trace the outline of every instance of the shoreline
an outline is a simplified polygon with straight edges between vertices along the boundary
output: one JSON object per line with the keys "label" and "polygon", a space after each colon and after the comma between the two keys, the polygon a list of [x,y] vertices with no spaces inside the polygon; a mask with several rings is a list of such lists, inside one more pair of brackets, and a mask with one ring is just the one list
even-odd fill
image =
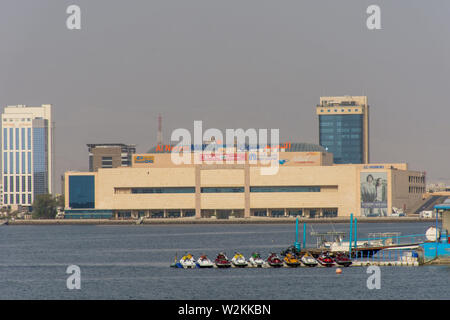
{"label": "shoreline", "polygon": [[[297,220],[293,217],[289,218],[285,217],[277,218],[272,218],[262,217],[221,219],[203,218],[196,218],[191,217],[187,218],[154,218],[144,219],[140,225],[170,225],[177,224],[181,225],[192,224],[277,224],[293,224]],[[131,219],[125,220],[93,219],[33,219],[29,220],[9,220],[7,225],[139,225],[138,220]],[[359,223],[391,223],[424,222],[434,223],[437,219],[433,218],[405,217],[379,217],[375,218],[361,217],[356,217]],[[311,223],[315,224],[324,223],[349,223],[350,217],[341,217],[337,218],[299,218],[299,223]]]}

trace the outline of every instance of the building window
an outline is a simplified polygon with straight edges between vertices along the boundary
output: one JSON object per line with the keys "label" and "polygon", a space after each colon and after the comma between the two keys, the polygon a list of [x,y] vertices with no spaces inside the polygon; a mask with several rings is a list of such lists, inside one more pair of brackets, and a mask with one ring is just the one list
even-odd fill
{"label": "building window", "polygon": [[5,176],[4,179],[3,192],[7,192],[8,190],[8,177]]}
{"label": "building window", "polygon": [[195,187],[162,187],[158,188],[131,188],[131,193],[135,194],[144,193],[191,193],[195,193]]}
{"label": "building window", "polygon": [[254,187],[250,187],[250,192],[320,192],[322,187],[318,186],[256,186]]}
{"label": "building window", "polygon": [[13,172],[14,156],[13,152],[10,152],[9,170],[10,174],[11,174],[15,173]]}
{"label": "building window", "polygon": [[28,192],[29,192],[33,191],[31,190],[32,188],[32,182],[31,184],[32,180],[32,177],[30,176],[28,176],[28,185],[27,183],[28,188]]}
{"label": "building window", "polygon": [[20,172],[20,153],[18,152],[16,152],[16,174],[19,174]]}
{"label": "building window", "polygon": [[32,165],[31,160],[31,152],[28,152],[28,169],[27,173],[30,174],[31,174],[31,169]]}
{"label": "building window", "polygon": [[14,195],[12,194],[10,194],[10,204],[14,204]]}
{"label": "building window", "polygon": [[102,168],[112,168],[112,157],[102,157]]}
{"label": "building window", "polygon": [[7,128],[4,128],[3,131],[3,149],[6,150],[8,149],[7,142],[7,132],[8,132]]}
{"label": "building window", "polygon": [[15,149],[18,150],[20,149],[19,142],[19,128],[16,128],[15,131],[15,140],[16,144]]}
{"label": "building window", "polygon": [[244,187],[205,187],[201,188],[201,193],[243,193],[244,191]]}
{"label": "building window", "polygon": [[25,170],[26,165],[26,161],[25,152],[21,152],[22,158],[22,174],[25,174],[26,172],[26,168]]}
{"label": "building window", "polygon": [[[24,176],[22,176],[22,192],[26,192],[26,177]],[[25,203],[25,200],[22,202]]]}
{"label": "building window", "polygon": [[26,149],[31,150],[31,128],[27,128],[27,132],[28,148]]}
{"label": "building window", "polygon": [[4,204],[8,204],[8,197],[5,193],[4,198]]}
{"label": "building window", "polygon": [[31,206],[32,202],[32,195],[30,194],[28,194],[28,204],[30,204]]}
{"label": "building window", "polygon": [[8,160],[7,162],[8,158],[6,151],[4,154],[3,165],[3,169],[4,167],[3,173],[6,174],[8,173]]}
{"label": "building window", "polygon": [[13,128],[10,128],[9,133],[9,148],[11,151],[14,147],[12,146],[14,145],[13,142]]}
{"label": "building window", "polygon": [[25,150],[25,128],[22,128],[21,131],[21,149],[24,150]]}

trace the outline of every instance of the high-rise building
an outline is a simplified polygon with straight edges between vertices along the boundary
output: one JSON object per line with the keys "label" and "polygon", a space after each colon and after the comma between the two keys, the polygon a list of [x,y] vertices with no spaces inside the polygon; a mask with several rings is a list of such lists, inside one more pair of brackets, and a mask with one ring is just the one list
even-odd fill
{"label": "high-rise building", "polygon": [[40,107],[29,107],[23,105],[7,106],[2,114],[1,120],[2,126],[2,165],[3,187],[3,205],[15,205],[28,206],[32,205],[36,195],[53,193],[53,171],[54,167],[53,148],[53,134],[52,109],[51,105],[43,105]]}
{"label": "high-rise building", "polygon": [[316,112],[319,117],[319,144],[325,148],[329,152],[333,153],[334,159],[334,163],[341,164],[362,164],[369,163],[369,109],[367,96],[337,96],[335,97],[320,97],[320,103],[316,108]]}
{"label": "high-rise building", "polygon": [[136,153],[136,145],[129,145],[118,143],[113,144],[88,144],[89,158],[89,171],[92,172],[96,171],[100,168],[111,168],[124,167],[131,166],[131,160],[132,154]]}

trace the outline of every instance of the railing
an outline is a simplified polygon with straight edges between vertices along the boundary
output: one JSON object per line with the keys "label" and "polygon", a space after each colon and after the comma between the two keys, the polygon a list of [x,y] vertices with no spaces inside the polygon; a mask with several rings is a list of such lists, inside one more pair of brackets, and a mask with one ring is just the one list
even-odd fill
{"label": "railing", "polygon": [[404,261],[410,259],[409,263],[418,258],[418,254],[416,253],[414,249],[397,249],[393,250],[389,250],[369,251],[362,252],[364,251],[358,251],[354,252],[354,256],[352,257],[353,261],[358,262],[365,262],[369,263],[380,262],[395,262]]}
{"label": "railing", "polygon": [[[420,243],[425,241],[425,235],[423,234],[416,234],[412,235],[402,235],[404,236],[398,235],[394,236],[376,237],[371,237],[362,239],[360,238],[357,239],[358,242],[366,242],[370,245],[373,245],[380,242],[382,246],[389,245],[402,245],[412,243],[410,244]],[[352,245],[353,248],[357,248],[359,247],[353,244]],[[391,240],[392,242],[390,243],[386,240]]]}

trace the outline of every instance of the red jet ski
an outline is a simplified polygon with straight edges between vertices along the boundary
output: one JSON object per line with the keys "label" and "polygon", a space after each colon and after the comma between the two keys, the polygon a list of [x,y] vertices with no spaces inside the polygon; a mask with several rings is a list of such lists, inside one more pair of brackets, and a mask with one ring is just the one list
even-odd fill
{"label": "red jet ski", "polygon": [[328,253],[324,252],[319,255],[319,256],[316,260],[318,261],[320,265],[327,267],[331,267],[334,265],[334,261],[330,256]]}
{"label": "red jet ski", "polygon": [[352,263],[351,259],[344,253],[339,253],[335,256],[334,260],[336,263],[337,264],[346,267],[350,266]]}
{"label": "red jet ski", "polygon": [[267,262],[270,267],[282,267],[283,265],[283,264],[282,260],[278,257],[276,253],[271,253],[267,259]]}
{"label": "red jet ski", "polygon": [[230,262],[225,254],[225,253],[220,252],[222,253],[219,253],[215,260],[215,265],[219,268],[227,268],[231,267],[231,262]]}

